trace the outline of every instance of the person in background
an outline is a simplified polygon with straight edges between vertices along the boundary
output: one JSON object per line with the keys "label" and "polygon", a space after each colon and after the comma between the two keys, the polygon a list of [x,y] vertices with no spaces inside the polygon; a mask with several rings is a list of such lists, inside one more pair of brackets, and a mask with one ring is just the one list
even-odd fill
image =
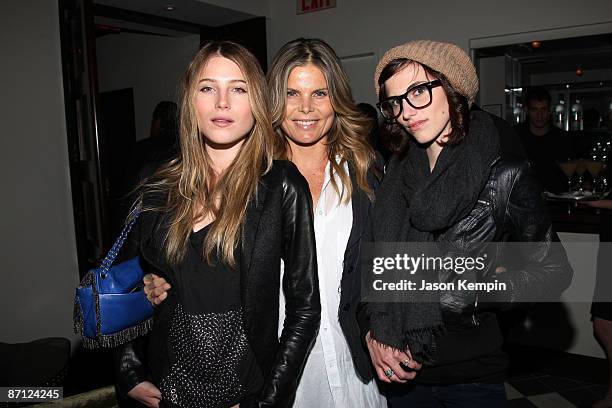
{"label": "person in background", "polygon": [[600,243],[607,243],[605,248],[600,245],[598,252],[595,291],[591,309],[591,317],[594,335],[604,350],[608,364],[608,385],[606,394],[603,398],[592,405],[593,408],[612,408],[612,301],[612,277],[611,273],[612,265],[612,253],[609,246],[612,241],[612,198],[608,194],[608,198],[603,200],[587,201],[580,203],[583,205],[601,210],[600,239]]}
{"label": "person in background", "polygon": [[527,122],[517,126],[517,130],[522,140],[527,158],[532,162],[536,174],[544,190],[557,193],[567,191],[567,180],[558,163],[568,160],[573,154],[570,134],[554,126],[551,122],[552,107],[550,93],[542,87],[533,87],[527,90],[525,98],[525,109],[527,117]]}
{"label": "person in background", "polygon": [[137,195],[136,191],[139,184],[155,173],[158,168],[178,155],[178,117],[177,104],[170,101],[161,101],[155,107],[152,117],[149,137],[138,141],[133,146],[129,156],[129,160],[125,167],[125,173],[122,178],[119,188],[119,198],[120,214],[113,223],[120,226],[127,215]]}
{"label": "person in background", "polygon": [[138,141],[135,146],[132,161],[130,164],[130,175],[133,179],[133,186],[135,186],[140,182],[152,175],[161,165],[169,161],[177,155],[179,147],[178,144],[178,117],[177,104],[170,101],[161,101],[155,107],[152,117],[150,135],[148,138]]}
{"label": "person in background", "polygon": [[380,129],[379,122],[378,112],[375,107],[370,104],[366,103],[358,103],[357,107],[362,114],[370,120],[372,126],[369,132],[367,140],[374,150],[376,152],[380,153],[386,163],[390,157],[391,153],[385,146],[383,141],[380,139],[381,135]]}

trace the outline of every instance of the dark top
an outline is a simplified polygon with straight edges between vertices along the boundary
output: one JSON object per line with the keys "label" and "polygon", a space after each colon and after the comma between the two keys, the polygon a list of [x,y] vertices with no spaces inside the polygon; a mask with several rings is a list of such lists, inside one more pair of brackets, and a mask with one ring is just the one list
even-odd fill
{"label": "dark top", "polygon": [[[456,293],[441,294],[441,307],[447,331],[436,339],[438,354],[435,365],[423,368],[414,380],[426,384],[450,384],[480,382],[502,382],[508,359],[501,350],[503,339],[493,310],[530,299],[553,299],[569,286],[573,272],[562,247],[550,243],[559,241],[546,214],[540,191],[531,166],[523,159],[503,155],[491,165],[491,172],[485,188],[481,192],[475,207],[468,216],[447,230],[439,240],[453,244],[457,253],[467,253],[472,244],[510,241],[517,242],[530,242],[533,249],[521,259],[523,267],[519,268],[504,262],[507,271],[494,277],[505,284],[509,290],[492,294],[492,299],[487,299],[486,293],[478,293],[478,299]],[[362,304],[357,315],[363,338],[371,326],[368,304]],[[483,272],[483,277],[492,276],[494,268],[499,265],[491,261]],[[452,274],[444,282],[456,281],[462,275]],[[385,182],[392,180],[393,168],[386,174]]]}
{"label": "dark top", "polygon": [[[255,195],[248,205],[243,226],[239,261],[240,294],[245,330],[249,343],[265,379],[263,389],[252,404],[241,402],[241,408],[258,407],[282,407],[291,405],[307,355],[315,339],[320,319],[320,306],[311,198],[306,181],[292,162],[275,160],[271,168],[262,176]],[[156,273],[168,279],[176,274],[176,266],[169,263],[165,255],[165,238],[171,221],[168,211],[146,211],[141,214],[124,249],[126,256],[140,255],[144,271]],[[162,356],[149,354],[145,357],[145,351],[159,350],[164,347],[164,340],[149,338],[148,349],[138,342],[130,342],[118,348],[114,354],[117,394],[123,397],[137,384],[150,378],[149,373],[163,371],[158,368]],[[282,287],[287,301],[282,336],[278,336],[279,291],[281,284],[280,263],[282,258],[285,266],[282,278]],[[167,200],[165,193],[146,193],[143,199],[144,208],[163,208]],[[159,321],[171,322],[171,317],[164,316],[163,310],[155,308],[153,331],[166,329]],[[174,297],[172,287],[164,303],[170,303]]]}
{"label": "dark top", "polygon": [[529,128],[529,124],[527,123],[516,127],[519,133],[523,142],[527,158],[532,162],[536,174],[544,190],[558,193],[568,191],[568,186],[567,179],[558,164],[566,160],[572,156],[571,138],[569,133],[551,125],[549,130],[545,135],[539,136],[532,134]]}
{"label": "dark top", "polygon": [[240,295],[240,275],[238,271],[214,259],[211,265],[202,259],[203,242],[210,229],[210,225],[192,234],[185,261],[176,272],[168,276],[175,290],[173,301],[163,302],[159,307],[170,309],[161,314],[167,321],[161,324],[167,329],[160,332],[153,331],[152,336],[163,336],[167,341],[159,352],[161,363],[157,366],[159,372],[153,375],[159,379],[158,385],[163,397],[162,407],[230,407],[259,394],[263,386],[263,378],[248,342],[244,328]]}
{"label": "dark top", "polygon": [[525,150],[521,138],[513,126],[512,126],[505,120],[495,115],[481,109],[478,105],[474,104],[471,109],[473,111],[477,111],[486,112],[492,121],[499,136],[500,147],[500,152],[506,154],[511,154],[522,157],[525,157]]}

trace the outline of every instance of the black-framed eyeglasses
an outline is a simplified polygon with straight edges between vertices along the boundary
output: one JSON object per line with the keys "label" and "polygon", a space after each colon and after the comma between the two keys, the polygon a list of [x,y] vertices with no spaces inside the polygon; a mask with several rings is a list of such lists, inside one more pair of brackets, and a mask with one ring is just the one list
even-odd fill
{"label": "black-framed eyeglasses", "polygon": [[432,103],[432,88],[443,85],[440,80],[433,80],[428,82],[417,84],[412,86],[402,95],[386,98],[378,103],[376,105],[384,118],[389,121],[396,119],[402,113],[403,107],[403,100],[406,100],[410,106],[416,109],[424,109]]}

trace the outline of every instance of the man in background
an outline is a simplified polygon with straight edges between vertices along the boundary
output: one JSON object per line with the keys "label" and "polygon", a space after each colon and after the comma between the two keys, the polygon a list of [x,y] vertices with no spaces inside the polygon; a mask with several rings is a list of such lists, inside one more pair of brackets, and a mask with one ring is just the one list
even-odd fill
{"label": "man in background", "polygon": [[121,215],[118,220],[121,226],[135,199],[134,193],[138,184],[153,174],[160,166],[176,157],[179,149],[178,134],[178,113],[176,103],[169,101],[161,101],[156,106],[152,116],[150,136],[137,142],[130,154],[130,159],[126,166],[126,171],[121,188],[122,196],[121,209]]}
{"label": "man in background", "polygon": [[528,90],[525,100],[525,108],[527,116],[526,123],[519,125],[517,130],[521,137],[527,158],[533,163],[536,173],[544,190],[557,193],[567,191],[567,180],[558,163],[565,161],[572,156],[571,139],[569,133],[552,125],[551,120],[551,97],[547,90],[541,87],[533,87]]}

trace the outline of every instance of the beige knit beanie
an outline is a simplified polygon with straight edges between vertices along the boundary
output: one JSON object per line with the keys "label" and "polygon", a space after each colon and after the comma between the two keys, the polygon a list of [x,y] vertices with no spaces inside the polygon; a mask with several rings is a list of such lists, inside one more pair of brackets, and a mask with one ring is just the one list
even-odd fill
{"label": "beige knit beanie", "polygon": [[374,78],[376,91],[378,96],[379,90],[378,79],[385,66],[394,59],[404,58],[415,61],[443,74],[458,93],[466,97],[471,107],[479,88],[479,82],[475,68],[468,55],[460,48],[455,44],[424,40],[411,41],[399,46],[394,47],[386,52],[378,63],[376,69]]}

